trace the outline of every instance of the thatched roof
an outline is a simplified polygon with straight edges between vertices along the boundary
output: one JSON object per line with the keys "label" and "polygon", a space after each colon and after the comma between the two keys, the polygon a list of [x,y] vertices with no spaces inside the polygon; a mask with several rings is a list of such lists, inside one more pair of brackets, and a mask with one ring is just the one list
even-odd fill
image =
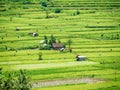
{"label": "thatched roof", "polygon": [[52,43],[52,47],[55,48],[63,48],[63,45],[60,43]]}

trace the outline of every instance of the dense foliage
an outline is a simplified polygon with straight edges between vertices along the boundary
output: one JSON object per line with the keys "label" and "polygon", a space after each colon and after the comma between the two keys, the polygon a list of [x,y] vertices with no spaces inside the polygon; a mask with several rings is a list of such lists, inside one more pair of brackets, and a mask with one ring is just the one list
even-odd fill
{"label": "dense foliage", "polygon": [[0,90],[30,90],[31,85],[30,84],[30,80],[26,75],[25,71],[24,70],[20,70],[19,74],[13,73],[6,73],[6,75],[2,74],[2,68],[0,68]]}

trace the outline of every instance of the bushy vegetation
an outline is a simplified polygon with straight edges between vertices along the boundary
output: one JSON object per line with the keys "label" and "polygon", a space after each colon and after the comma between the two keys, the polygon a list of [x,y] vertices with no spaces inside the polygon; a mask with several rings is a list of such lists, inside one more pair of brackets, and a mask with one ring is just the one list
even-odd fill
{"label": "bushy vegetation", "polygon": [[55,13],[61,13],[61,9],[57,8],[55,9]]}
{"label": "bushy vegetation", "polygon": [[47,7],[47,2],[43,2],[40,4],[44,7]]}
{"label": "bushy vegetation", "polygon": [[[63,43],[59,40],[57,41],[55,37],[56,36],[51,35],[49,40],[48,38],[45,34],[44,36],[44,40],[41,40],[41,42],[39,48],[41,50],[51,50],[53,48],[52,45],[54,43]],[[71,45],[71,42],[70,43]]]}
{"label": "bushy vegetation", "polygon": [[25,71],[24,70],[20,70],[19,74],[13,73],[9,73],[3,74],[2,69],[1,67],[0,69],[0,90],[30,90],[31,86],[30,84],[30,80],[26,75]]}
{"label": "bushy vegetation", "polygon": [[39,60],[42,60],[42,54],[43,53],[39,52]]}

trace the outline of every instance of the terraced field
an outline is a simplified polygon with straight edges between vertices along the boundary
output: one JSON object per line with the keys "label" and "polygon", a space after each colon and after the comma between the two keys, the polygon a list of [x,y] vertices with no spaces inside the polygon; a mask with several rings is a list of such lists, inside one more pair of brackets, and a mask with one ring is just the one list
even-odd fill
{"label": "terraced field", "polygon": [[[120,88],[120,28],[120,0],[0,0],[0,65],[3,69],[4,73],[14,72],[18,72],[19,69],[26,69],[26,74],[31,77],[31,81],[33,84],[36,83],[51,81],[56,81],[86,78],[100,79],[105,80],[105,82],[89,83],[86,82],[82,83],[68,83],[60,84],[53,86],[45,87],[41,88],[38,83],[37,88],[33,87],[32,90],[86,90],[90,89],[95,90],[119,90]],[[66,46],[66,50],[62,52],[58,50],[39,50],[40,45],[40,41],[43,40],[45,35],[50,39],[52,34],[55,37],[57,42],[62,41],[60,42]],[[76,62],[76,54],[87,56],[87,61]],[[32,33],[35,32],[39,34],[39,37],[34,37],[28,33]],[[70,54],[68,40],[72,41],[71,45],[72,51]],[[42,60],[38,60],[39,58],[39,53],[42,53]],[[42,6],[42,2],[47,2],[47,7],[43,5]],[[57,10],[61,12],[58,13],[54,12]],[[19,27],[19,30],[16,30],[16,27]]]}

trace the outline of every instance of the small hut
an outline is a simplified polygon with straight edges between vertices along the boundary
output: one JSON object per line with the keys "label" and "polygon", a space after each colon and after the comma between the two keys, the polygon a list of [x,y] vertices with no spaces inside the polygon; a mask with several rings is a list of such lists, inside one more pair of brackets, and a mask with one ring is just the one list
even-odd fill
{"label": "small hut", "polygon": [[18,31],[21,29],[18,27],[17,26],[15,30]]}
{"label": "small hut", "polygon": [[61,43],[52,43],[52,48],[55,50],[59,50],[64,47],[63,46]]}
{"label": "small hut", "polygon": [[85,61],[87,57],[85,56],[83,56],[77,55],[76,58],[77,61]]}
{"label": "small hut", "polygon": [[38,33],[32,32],[28,33],[28,34],[34,37],[38,36]]}
{"label": "small hut", "polygon": [[38,36],[38,33],[35,33],[34,31],[33,36],[34,37]]}
{"label": "small hut", "polygon": [[62,52],[66,49],[64,48],[62,48],[61,47],[60,52]]}

